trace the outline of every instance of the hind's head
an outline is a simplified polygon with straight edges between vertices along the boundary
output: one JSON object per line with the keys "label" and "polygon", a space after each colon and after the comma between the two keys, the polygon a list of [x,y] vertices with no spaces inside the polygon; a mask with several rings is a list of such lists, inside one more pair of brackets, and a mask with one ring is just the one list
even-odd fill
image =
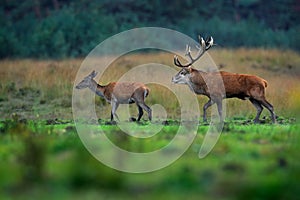
{"label": "hind's head", "polygon": [[96,78],[97,72],[93,71],[89,74],[89,75],[84,78],[81,82],[76,85],[76,89],[79,89],[88,88],[92,86],[92,81],[95,76]]}

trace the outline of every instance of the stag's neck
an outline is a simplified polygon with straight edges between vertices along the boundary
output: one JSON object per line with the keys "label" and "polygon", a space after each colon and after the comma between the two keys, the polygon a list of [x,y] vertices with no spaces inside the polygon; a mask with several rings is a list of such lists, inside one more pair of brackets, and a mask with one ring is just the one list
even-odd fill
{"label": "stag's neck", "polygon": [[105,98],[104,95],[105,86],[103,86],[99,84],[94,80],[92,80],[92,83],[89,88],[99,96],[103,98]]}
{"label": "stag's neck", "polygon": [[189,78],[190,81],[189,81],[188,85],[191,90],[197,94],[207,95],[207,86],[205,82],[205,80],[206,72],[195,70],[195,72],[194,70]]}

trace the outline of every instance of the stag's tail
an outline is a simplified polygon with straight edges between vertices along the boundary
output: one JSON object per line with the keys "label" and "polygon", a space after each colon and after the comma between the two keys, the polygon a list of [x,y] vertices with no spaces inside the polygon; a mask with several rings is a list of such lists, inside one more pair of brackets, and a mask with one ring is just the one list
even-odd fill
{"label": "stag's tail", "polygon": [[266,80],[263,80],[265,88],[269,85],[268,84]]}

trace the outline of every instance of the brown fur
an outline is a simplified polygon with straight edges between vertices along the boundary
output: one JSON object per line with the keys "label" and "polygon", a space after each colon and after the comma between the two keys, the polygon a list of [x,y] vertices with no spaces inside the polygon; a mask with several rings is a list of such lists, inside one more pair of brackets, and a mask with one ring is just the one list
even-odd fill
{"label": "brown fur", "polygon": [[[78,89],[88,88],[94,92],[99,96],[103,97],[107,102],[111,104],[112,108],[111,115],[111,121],[115,117],[118,119],[116,112],[117,108],[118,108],[119,104],[129,104],[136,103],[139,112],[137,121],[139,121],[143,114],[143,110],[147,111],[149,119],[150,121],[152,118],[152,113],[151,108],[146,105],[144,101],[149,94],[149,90],[144,84],[135,82],[112,82],[106,85],[99,85],[93,78],[98,74],[94,71],[84,78],[76,87]],[[130,118],[133,119],[135,118]]]}
{"label": "brown fur", "polygon": [[230,73],[225,71],[215,72],[205,72],[196,70],[191,67],[193,63],[197,60],[209,49],[213,46],[213,38],[209,37],[205,40],[199,36],[199,42],[198,51],[194,59],[191,54],[191,49],[189,45],[187,46],[185,55],[189,58],[189,62],[183,65],[179,60],[177,55],[174,56],[174,64],[183,69],[171,79],[173,83],[182,84],[187,84],[193,92],[207,96],[209,100],[203,107],[203,120],[206,121],[206,109],[215,103],[217,104],[220,120],[223,121],[222,110],[222,100],[226,98],[238,98],[244,100],[248,98],[257,110],[257,114],[254,120],[255,122],[259,122],[259,118],[264,106],[270,111],[273,123],[277,120],[271,104],[265,99],[265,89],[267,86],[267,82],[263,79],[254,75]]}
{"label": "brown fur", "polygon": [[[273,106],[266,100],[265,95],[265,90],[267,86],[267,81],[257,76],[245,74],[240,74],[227,72],[223,71],[217,72],[205,72],[194,69],[191,67],[183,68],[173,79],[173,83],[183,83],[189,85],[190,89],[197,94],[206,95],[210,100],[204,105],[203,110],[204,113],[203,116],[204,121],[206,121],[206,109],[215,103],[217,104],[220,117],[221,120],[223,120],[222,115],[222,100],[226,98],[238,98],[244,100],[249,99],[254,106],[256,107],[257,111],[257,115],[254,121],[257,122],[259,121],[259,117],[263,108],[262,106],[266,107],[270,112],[272,117],[272,121],[275,122],[275,114],[273,110]],[[184,75],[188,79],[184,79],[182,74]],[[184,80],[180,82],[177,80]]]}
{"label": "brown fur", "polygon": [[[97,86],[97,90],[99,90],[104,95],[105,99],[109,102],[111,101],[112,97],[116,98],[120,104],[124,103],[124,104],[128,103],[128,100],[132,98],[133,99],[137,101],[135,102],[140,102],[144,101],[144,99],[149,93],[149,88],[147,88],[144,84],[135,82],[119,82],[121,83],[116,82],[112,82],[104,86],[98,84]],[[145,91],[147,95],[145,97],[144,95]]]}

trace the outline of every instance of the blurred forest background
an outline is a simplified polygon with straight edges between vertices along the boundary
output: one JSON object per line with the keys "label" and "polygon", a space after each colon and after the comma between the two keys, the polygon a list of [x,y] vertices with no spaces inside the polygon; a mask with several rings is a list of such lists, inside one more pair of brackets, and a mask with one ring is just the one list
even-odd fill
{"label": "blurred forest background", "polygon": [[199,34],[213,35],[217,39],[217,43],[225,47],[236,47],[240,46],[247,47],[278,48],[300,50],[300,27],[299,23],[300,5],[300,0],[230,0],[226,1],[220,0],[188,0],[184,1],[176,0],[157,0],[145,1],[123,0],[50,0],[26,0],[22,1],[14,0],[3,0],[0,5],[0,58],[50,58],[57,59],[71,57],[84,57],[98,44],[110,36],[129,29],[148,26],[164,27],[176,30],[195,38]]}

